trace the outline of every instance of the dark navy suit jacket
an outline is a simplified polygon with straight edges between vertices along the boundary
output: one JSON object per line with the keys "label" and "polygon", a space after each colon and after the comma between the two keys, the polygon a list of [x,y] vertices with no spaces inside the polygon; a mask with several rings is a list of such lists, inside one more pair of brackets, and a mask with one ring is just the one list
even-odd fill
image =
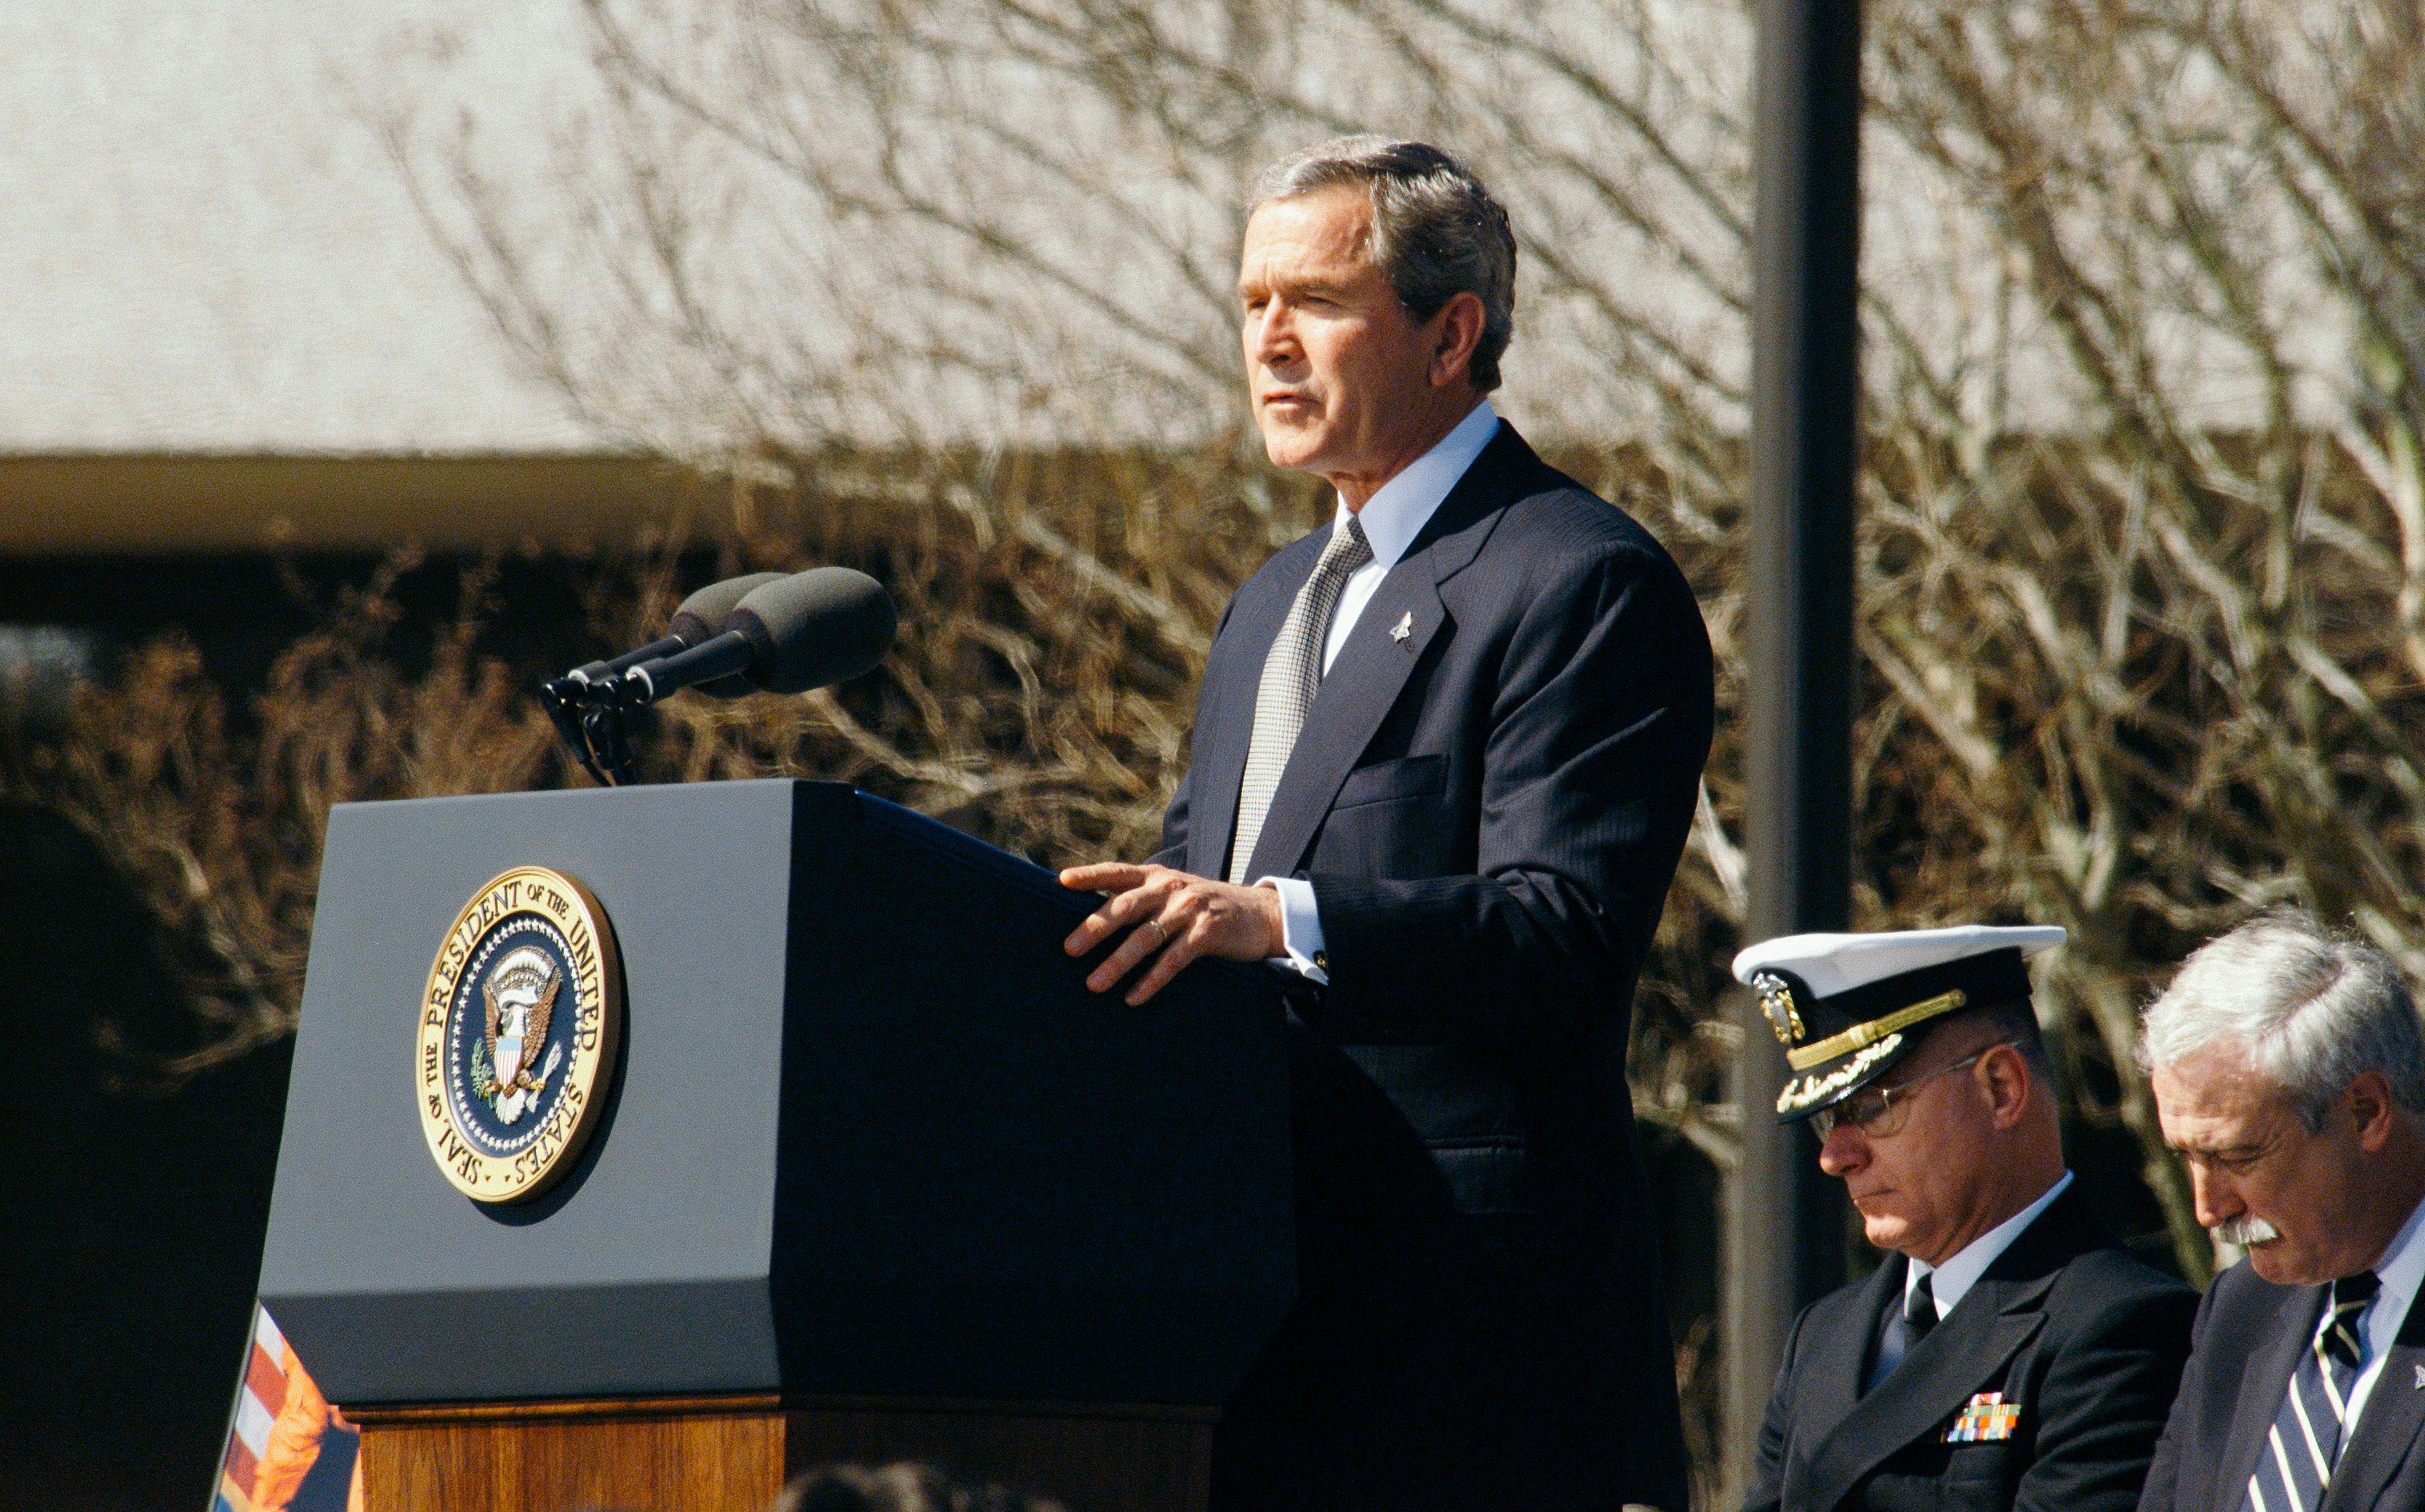
{"label": "dark navy suit jacket", "polygon": [[[1625,1075],[1630,998],[1689,827],[1712,726],[1710,650],[1694,596],[1667,553],[1635,521],[1551,468],[1504,423],[1368,601],[1324,679],[1278,786],[1245,875],[1309,878],[1325,938],[1327,987],[1294,979],[1287,994],[1296,1024],[1301,1305],[1256,1378],[1232,1401],[1216,1451],[1216,1493],[1227,1505],[1349,1507],[1686,1505],[1670,1346]],[[1327,525],[1281,551],[1233,597],[1210,652],[1194,730],[1191,770],[1168,813],[1159,861],[1204,877],[1225,875],[1262,662],[1330,532]]]}
{"label": "dark navy suit jacket", "polygon": [[[2194,1293],[2131,1258],[2096,1223],[2076,1186],[2057,1198],[1996,1260],[1960,1302],[1872,1389],[1863,1392],[1888,1310],[1902,1308],[1907,1263],[1893,1255],[1868,1279],[1822,1297],[1797,1319],[1760,1431],[1755,1483],[1742,1512],[2124,1512],[2135,1505],[2187,1353]],[[1983,1392],[2019,1410],[1999,1432],[1947,1440],[1967,1406]]]}
{"label": "dark navy suit jacket", "polygon": [[[2140,1512],[2238,1512],[2303,1348],[2314,1335],[2324,1303],[2324,1286],[2276,1286],[2262,1280],[2244,1261],[2217,1277],[2197,1314],[2192,1350],[2140,1503]],[[2412,1512],[2425,1505],[2425,1305],[2412,1304],[2325,1489],[2321,1512]]]}

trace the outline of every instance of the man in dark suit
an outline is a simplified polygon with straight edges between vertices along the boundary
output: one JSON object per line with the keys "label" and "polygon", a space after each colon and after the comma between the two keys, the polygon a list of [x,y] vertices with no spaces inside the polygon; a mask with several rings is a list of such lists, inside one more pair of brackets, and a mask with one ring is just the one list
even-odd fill
{"label": "man in dark suit", "polygon": [[2194,1294],[2131,1259],[2094,1221],[2064,1167],[2056,1109],[2022,958],[2061,941],[2062,930],[1959,928],[1862,935],[1801,935],[1763,943],[1738,955],[1735,974],[1757,990],[1793,1071],[1777,1104],[1780,1120],[1810,1119],[1823,1138],[1822,1168],[1844,1180],[1870,1241],[1891,1252],[1870,1279],[1823,1297],[1797,1319],[1761,1428],[1748,1512],[2029,1508],[2035,1512],[2123,1512],[2134,1505],[2186,1356]]}
{"label": "man in dark suit", "polygon": [[1339,490],[1334,520],[1275,556],[1230,601],[1207,660],[1191,756],[1152,864],[1072,867],[1064,882],[1111,897],[1068,943],[1078,955],[1118,942],[1088,979],[1141,1003],[1198,955],[1276,963],[1295,1026],[1300,1304],[1224,1417],[1215,1447],[1215,1499],[1237,1507],[1544,1508],[1687,1505],[1670,1345],[1624,1073],[1630,996],[1690,823],[1712,721],[1710,654],[1694,597],[1665,551],[1631,519],[1543,463],[1487,403],[1509,334],[1516,248],[1504,212],[1457,163],[1422,145],[1356,137],[1289,159],[1267,175],[1245,231],[1240,287],[1251,403],[1272,461],[1320,474]]}
{"label": "man in dark suit", "polygon": [[2260,916],[2200,948],[2144,1015],[2139,1058],[2150,1071],[2164,1137],[2189,1167],[2197,1218],[2247,1255],[2215,1281],[2198,1315],[2192,1354],[2144,1490],[2142,1512],[2406,1512],[2425,1506],[2425,1311],[2415,1304],[2425,1272],[2425,1032],[2397,968],[2379,950],[2328,934],[2304,915],[2287,911]]}

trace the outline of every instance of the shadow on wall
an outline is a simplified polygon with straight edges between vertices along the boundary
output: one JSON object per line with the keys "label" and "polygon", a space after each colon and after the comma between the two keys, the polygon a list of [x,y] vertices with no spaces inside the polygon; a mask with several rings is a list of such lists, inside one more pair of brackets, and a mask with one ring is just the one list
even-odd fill
{"label": "shadow on wall", "polygon": [[174,991],[149,953],[143,917],[100,857],[73,828],[40,811],[0,805],[0,1153],[8,1171],[0,1192],[0,1501],[67,1512],[189,1512],[208,1498],[243,1351],[263,1244],[292,1043],[289,1040],[161,1094],[112,1089],[121,1066],[96,1046],[92,1026],[105,1012],[137,1033],[181,1018]]}

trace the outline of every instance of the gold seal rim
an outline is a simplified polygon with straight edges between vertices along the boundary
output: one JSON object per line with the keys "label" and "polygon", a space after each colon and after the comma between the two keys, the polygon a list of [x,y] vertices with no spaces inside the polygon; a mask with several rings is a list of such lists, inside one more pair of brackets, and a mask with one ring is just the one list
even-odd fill
{"label": "gold seal rim", "polygon": [[[442,934],[417,1009],[413,1068],[415,1106],[433,1161],[455,1189],[484,1205],[510,1204],[538,1197],[570,1173],[600,1122],[607,1082],[619,1051],[624,1006],[620,954],[610,918],[595,894],[574,875],[547,867],[522,865],[500,872],[474,891]],[[446,1083],[445,1039],[454,1001],[477,944],[508,918],[532,915],[562,932],[574,953],[573,1054],[563,1069],[566,1091],[542,1122],[535,1149],[506,1155],[484,1154],[464,1138]],[[484,904],[514,883],[517,891],[483,917]],[[586,1048],[582,1044],[586,1016],[594,1007],[597,1027]],[[581,967],[579,934],[585,931],[591,943],[589,968]],[[546,1131],[570,1106],[572,1110],[552,1140]],[[520,891],[537,884],[527,901]]]}

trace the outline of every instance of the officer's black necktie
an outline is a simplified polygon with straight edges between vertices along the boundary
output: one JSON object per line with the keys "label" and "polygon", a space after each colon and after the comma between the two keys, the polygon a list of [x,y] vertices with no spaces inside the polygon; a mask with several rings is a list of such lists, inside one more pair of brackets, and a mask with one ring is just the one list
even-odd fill
{"label": "officer's black necktie", "polygon": [[1932,1285],[1933,1274],[1920,1276],[1908,1292],[1904,1310],[1905,1342],[1906,1356],[1939,1321]]}
{"label": "officer's black necktie", "polygon": [[1939,1322],[1930,1276],[1924,1275],[1909,1286],[1902,1310],[1886,1312],[1880,1319],[1875,1355],[1861,1386],[1864,1393],[1876,1389],[1885,1378],[1898,1368],[1922,1337]]}
{"label": "officer's black necktie", "polygon": [[2349,1394],[2366,1358],[2360,1319],[2382,1284],[2374,1272],[2367,1271],[2333,1282],[2316,1334],[2303,1352],[2241,1505],[2243,1512],[2316,1512],[2338,1457],[2345,1433]]}

